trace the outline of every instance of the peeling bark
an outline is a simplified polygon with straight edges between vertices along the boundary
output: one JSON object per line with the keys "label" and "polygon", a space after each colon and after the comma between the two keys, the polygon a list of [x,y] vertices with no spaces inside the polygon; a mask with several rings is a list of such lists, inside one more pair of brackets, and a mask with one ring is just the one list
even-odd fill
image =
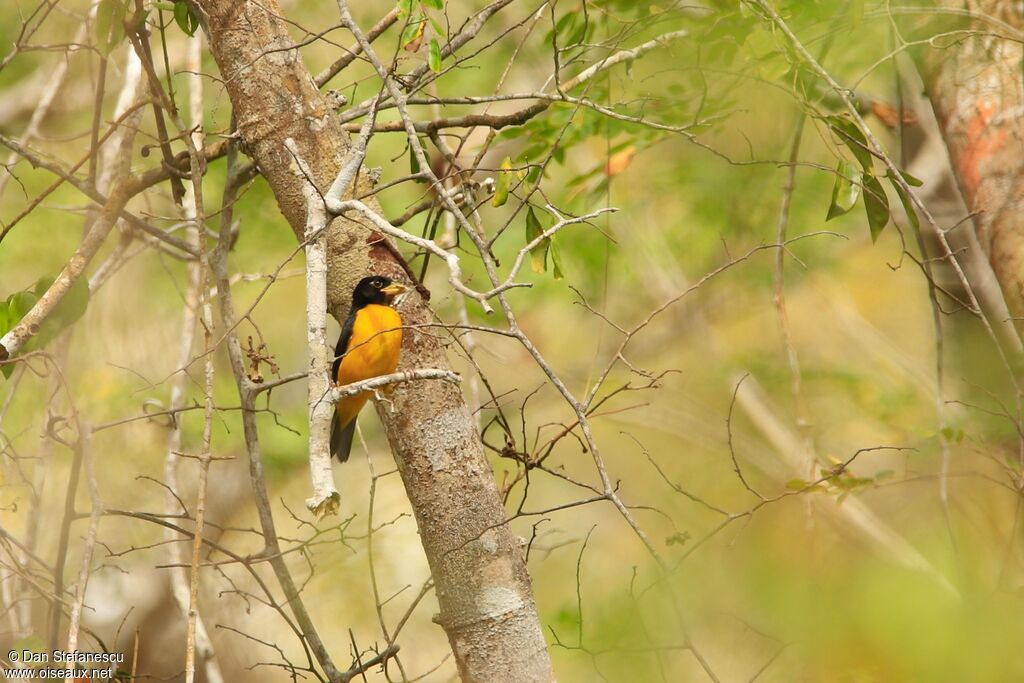
{"label": "peeling bark", "polygon": [[[1018,41],[999,35],[999,29],[978,20],[975,25],[964,26],[980,33],[950,45],[919,53],[918,63],[950,157],[954,173],[966,204],[973,214],[979,241],[990,261],[1012,314],[1018,318],[1018,330],[1024,330],[1020,317],[1024,315],[1024,84],[1021,77],[1024,48]],[[972,12],[997,18],[1017,28],[1024,26],[1024,19],[1005,0],[970,0],[965,4]],[[963,8],[963,2],[954,5]]]}
{"label": "peeling bark", "polygon": [[[410,500],[433,576],[440,607],[437,620],[447,633],[463,681],[548,681],[553,676],[520,543],[508,527],[492,470],[482,448],[475,425],[459,388],[447,382],[419,382],[402,383],[387,403],[377,406]],[[300,240],[307,220],[302,177],[294,174],[294,162],[284,142],[291,137],[298,154],[309,164],[322,191],[331,185],[352,145],[337,116],[331,111],[292,44],[276,1],[197,0],[213,52],[234,108],[241,140],[275,193],[282,212]],[[337,319],[344,319],[355,282],[370,271],[410,284],[406,269],[383,234],[370,229],[354,211],[349,219],[334,220],[328,233],[328,308]],[[434,335],[412,328],[404,335],[401,368],[450,368],[445,351]],[[412,289],[399,306],[405,325],[433,324],[431,313],[418,292]],[[358,195],[370,188],[364,173],[355,184]]]}

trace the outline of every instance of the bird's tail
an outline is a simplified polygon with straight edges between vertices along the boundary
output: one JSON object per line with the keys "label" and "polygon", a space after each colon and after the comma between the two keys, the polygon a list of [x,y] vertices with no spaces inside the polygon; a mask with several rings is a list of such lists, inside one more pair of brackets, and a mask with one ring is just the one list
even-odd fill
{"label": "bird's tail", "polygon": [[330,450],[332,457],[337,457],[340,462],[346,462],[349,457],[355,430],[356,418],[351,419],[345,427],[342,427],[336,410],[331,423]]}

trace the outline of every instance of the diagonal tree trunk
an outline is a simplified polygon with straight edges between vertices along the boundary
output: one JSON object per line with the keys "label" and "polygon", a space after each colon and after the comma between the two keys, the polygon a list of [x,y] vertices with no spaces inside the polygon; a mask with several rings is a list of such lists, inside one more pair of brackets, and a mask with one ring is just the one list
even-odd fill
{"label": "diagonal tree trunk", "polygon": [[950,46],[920,52],[918,61],[952,164],[953,170],[966,204],[973,213],[979,240],[991,263],[1012,314],[1017,318],[1018,330],[1024,330],[1021,319],[1024,314],[1024,114],[1024,84],[1021,77],[1024,54],[1019,35],[1024,23],[1018,4],[1000,0],[963,0],[940,3],[957,10],[969,9],[976,16],[957,27],[978,31],[977,35],[953,42]]}
{"label": "diagonal tree trunk", "polygon": [[[482,448],[470,413],[458,388],[444,382],[414,382],[399,386],[393,397],[394,411],[379,410],[414,512],[440,604],[439,622],[447,634],[463,681],[550,681],[551,667],[520,543],[507,524],[492,470]],[[300,240],[304,232],[306,207],[301,178],[295,175],[293,161],[284,143],[291,137],[300,155],[314,171],[318,187],[325,192],[340,169],[351,142],[312,79],[287,32],[276,0],[195,0],[232,104],[243,146],[271,186],[283,214]],[[407,269],[382,235],[355,219],[333,221],[328,237],[328,308],[338,320],[344,320],[354,283],[370,271],[408,282]],[[401,369],[449,367],[445,352],[435,336],[409,329],[404,338]],[[426,303],[415,290],[402,305],[403,321],[410,326],[433,322]],[[366,174],[362,174],[355,191],[359,195],[370,189]]]}

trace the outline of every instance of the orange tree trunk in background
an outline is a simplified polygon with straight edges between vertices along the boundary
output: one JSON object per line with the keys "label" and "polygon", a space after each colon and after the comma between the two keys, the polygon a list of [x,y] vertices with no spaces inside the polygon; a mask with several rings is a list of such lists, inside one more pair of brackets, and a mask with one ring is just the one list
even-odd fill
{"label": "orange tree trunk in background", "polygon": [[[483,451],[472,417],[458,388],[444,382],[411,382],[400,386],[393,396],[394,412],[380,411],[415,516],[440,605],[439,621],[448,636],[461,677],[467,681],[550,681],[551,667],[520,542],[509,527],[489,463]],[[284,140],[291,138],[316,175],[317,186],[324,192],[338,173],[351,142],[315,85],[287,31],[276,0],[195,0],[204,22],[212,52],[231,100],[244,150],[252,157],[274,192],[282,212],[300,240],[305,227],[305,198]],[[339,320],[345,318],[354,282],[371,271],[408,283],[406,271],[393,250],[380,247],[382,237],[357,220],[335,220],[329,232],[328,307]],[[445,352],[435,336],[410,329],[404,337],[401,369],[449,367]],[[433,323],[428,306],[414,290],[400,308],[406,325]],[[338,649],[347,649],[347,639],[338,637]],[[369,189],[364,178],[357,191],[360,195]]]}
{"label": "orange tree trunk in background", "polygon": [[977,31],[977,35],[949,40],[949,47],[933,48],[919,53],[918,62],[951,159],[953,170],[966,204],[973,213],[979,239],[989,258],[1019,330],[1024,330],[1021,319],[1024,314],[1024,90],[1020,31],[1024,25],[1019,4],[1008,0],[963,0],[943,3],[954,10],[968,9],[976,15],[955,28]]}

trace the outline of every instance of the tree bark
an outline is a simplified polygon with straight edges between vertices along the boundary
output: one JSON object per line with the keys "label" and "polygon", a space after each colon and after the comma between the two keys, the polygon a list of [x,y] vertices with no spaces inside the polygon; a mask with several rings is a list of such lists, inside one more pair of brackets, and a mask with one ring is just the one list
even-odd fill
{"label": "tree bark", "polygon": [[[437,619],[448,636],[460,674],[465,681],[549,681],[553,675],[521,546],[508,525],[491,468],[460,390],[446,382],[418,382],[401,384],[390,399],[394,407],[377,406],[414,512],[441,608]],[[339,120],[316,87],[283,23],[277,1],[196,0],[234,111],[244,150],[253,158],[273,190],[283,214],[299,239],[303,238],[306,209],[302,178],[294,173],[294,162],[284,143],[291,137],[299,154],[312,168],[317,186],[325,193],[341,167],[351,143]],[[370,271],[410,284],[407,269],[386,239],[355,215],[334,221],[328,233],[328,310],[343,321],[355,282]],[[400,369],[450,367],[446,355],[435,335],[412,328],[405,333]],[[434,322],[426,303],[414,288],[399,307],[405,325],[412,326]],[[356,182],[356,195],[371,189],[365,173]]]}
{"label": "tree bark", "polygon": [[[1004,0],[969,0],[945,5],[961,9],[965,6],[977,15],[962,28],[976,30],[981,34],[960,40],[947,47],[932,48],[918,54],[918,63],[950,157],[954,174],[967,206],[973,214],[979,240],[989,259],[1019,330],[1024,331],[1021,318],[1024,314],[1024,115],[1024,87],[1021,76],[1023,50],[1019,39],[1007,40],[1006,31],[1019,31],[1024,22],[1018,10]],[[980,19],[980,15],[992,18],[997,22]]]}

